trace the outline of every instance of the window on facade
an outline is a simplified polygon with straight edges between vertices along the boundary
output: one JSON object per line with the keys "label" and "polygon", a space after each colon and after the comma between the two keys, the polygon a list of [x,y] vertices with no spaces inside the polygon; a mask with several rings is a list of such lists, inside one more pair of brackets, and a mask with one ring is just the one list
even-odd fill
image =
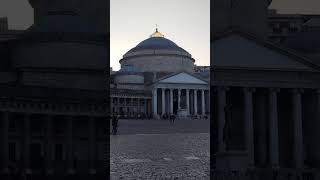
{"label": "window on facade", "polygon": [[16,161],[16,144],[14,143],[9,143],[9,160],[12,161]]}
{"label": "window on facade", "polygon": [[57,134],[62,134],[64,130],[64,126],[62,121],[58,119],[54,122],[54,127],[56,135]]}
{"label": "window on facade", "polygon": [[15,123],[17,123],[16,119],[13,119],[13,118],[9,120],[9,131],[12,132],[16,131],[17,124]]}
{"label": "window on facade", "polygon": [[55,160],[61,161],[62,159],[63,161],[63,145],[61,144],[56,144],[55,147]]}
{"label": "window on facade", "polygon": [[35,133],[41,133],[42,131],[42,121],[39,119],[32,119],[31,122],[31,131]]}

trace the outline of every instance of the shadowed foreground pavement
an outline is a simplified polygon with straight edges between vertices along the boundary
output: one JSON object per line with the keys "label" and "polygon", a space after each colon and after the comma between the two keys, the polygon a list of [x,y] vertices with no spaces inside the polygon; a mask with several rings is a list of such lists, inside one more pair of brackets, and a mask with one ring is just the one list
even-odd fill
{"label": "shadowed foreground pavement", "polygon": [[209,179],[209,158],[210,154],[209,143],[209,120],[177,120],[173,126],[168,121],[156,120],[119,120],[119,135],[111,136],[110,154],[111,162],[111,179],[115,180],[120,179],[146,179],[150,180],[171,179],[194,179],[201,180]]}

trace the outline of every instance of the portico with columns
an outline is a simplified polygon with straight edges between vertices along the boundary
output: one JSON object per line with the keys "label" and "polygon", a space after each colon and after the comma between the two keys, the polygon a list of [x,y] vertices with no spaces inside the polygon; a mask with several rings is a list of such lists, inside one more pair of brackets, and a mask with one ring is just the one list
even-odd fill
{"label": "portico with columns", "polygon": [[[269,169],[297,175],[310,167],[320,168],[320,147],[316,141],[319,136],[320,98],[319,92],[320,86],[320,67],[311,63],[304,58],[279,49],[272,45],[264,44],[245,34],[235,32],[214,40],[213,56],[215,60],[211,70],[211,91],[211,104],[212,110],[211,123],[214,140],[212,145],[215,159],[215,166],[217,171],[244,171],[248,169]],[[238,45],[235,51],[226,53],[223,49],[230,49],[233,44]]]}
{"label": "portico with columns", "polygon": [[18,100],[1,99],[0,103],[1,137],[1,173],[10,174],[14,174],[17,170],[27,175],[37,174],[42,171],[49,175],[62,173],[71,174],[75,174],[85,170],[78,167],[86,167],[86,173],[94,175],[104,170],[99,168],[104,161],[104,152],[102,147],[106,145],[104,140],[107,136],[107,125],[105,120],[107,108],[107,104],[98,103],[85,105],[77,103],[52,103],[40,102],[36,103],[24,100]]}
{"label": "portico with columns", "polygon": [[208,83],[200,78],[188,73],[180,72],[160,79],[152,85],[152,89],[153,113],[155,118],[159,118],[166,114],[174,114],[180,116],[188,117],[193,116],[204,116],[209,115],[209,87]]}

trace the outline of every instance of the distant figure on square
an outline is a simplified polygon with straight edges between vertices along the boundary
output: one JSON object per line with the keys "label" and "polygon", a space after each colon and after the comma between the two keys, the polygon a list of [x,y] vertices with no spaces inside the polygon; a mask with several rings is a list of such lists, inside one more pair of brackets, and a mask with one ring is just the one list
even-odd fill
{"label": "distant figure on square", "polygon": [[118,117],[116,113],[114,113],[112,117],[112,134],[115,135],[117,134],[118,122]]}
{"label": "distant figure on square", "polygon": [[175,115],[174,114],[170,114],[170,118],[169,119],[170,123],[172,123],[173,124],[175,119]]}

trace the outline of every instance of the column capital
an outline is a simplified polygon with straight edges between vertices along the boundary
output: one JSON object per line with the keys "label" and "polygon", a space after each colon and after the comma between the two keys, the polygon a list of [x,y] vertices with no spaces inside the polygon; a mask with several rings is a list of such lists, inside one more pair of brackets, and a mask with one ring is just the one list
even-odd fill
{"label": "column capital", "polygon": [[293,88],[295,89],[291,89],[290,91],[295,94],[300,94],[304,92],[304,89],[302,88]]}
{"label": "column capital", "polygon": [[270,87],[272,88],[268,88],[268,90],[270,93],[273,92],[277,93],[280,92],[280,88]]}
{"label": "column capital", "polygon": [[54,169],[50,168],[51,169],[46,169],[46,173],[47,175],[51,175],[54,174]]}
{"label": "column capital", "polygon": [[214,87],[214,90],[217,91],[228,91],[229,89],[229,87],[225,86],[218,86]]}
{"label": "column capital", "polygon": [[29,118],[31,115],[31,113],[24,113],[23,116],[25,118]]}
{"label": "column capital", "polygon": [[256,91],[256,88],[249,87],[245,87],[243,88],[244,92],[250,92],[251,93]]}

